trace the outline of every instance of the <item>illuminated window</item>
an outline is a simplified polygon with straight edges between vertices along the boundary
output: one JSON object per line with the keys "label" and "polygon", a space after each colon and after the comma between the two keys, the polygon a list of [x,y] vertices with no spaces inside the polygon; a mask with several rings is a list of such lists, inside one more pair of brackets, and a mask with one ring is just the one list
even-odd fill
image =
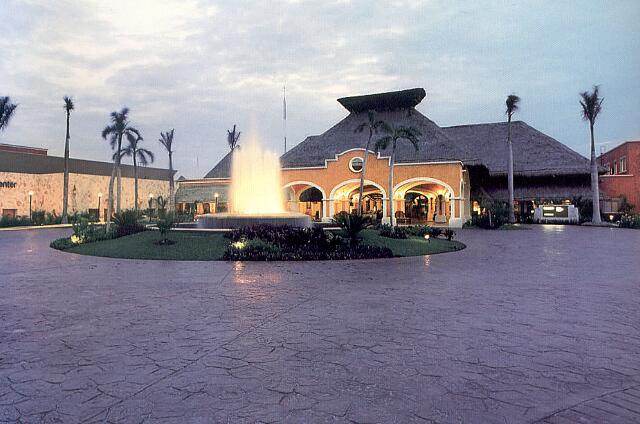
{"label": "illuminated window", "polygon": [[626,173],[627,171],[627,160],[626,156],[624,156],[620,158],[619,165],[619,172],[622,173]]}
{"label": "illuminated window", "polygon": [[349,167],[352,172],[361,172],[363,167],[363,158],[357,157],[355,157],[351,159],[349,163]]}
{"label": "illuminated window", "polygon": [[614,162],[613,174],[612,172],[613,175],[618,174],[618,163],[616,159]]}

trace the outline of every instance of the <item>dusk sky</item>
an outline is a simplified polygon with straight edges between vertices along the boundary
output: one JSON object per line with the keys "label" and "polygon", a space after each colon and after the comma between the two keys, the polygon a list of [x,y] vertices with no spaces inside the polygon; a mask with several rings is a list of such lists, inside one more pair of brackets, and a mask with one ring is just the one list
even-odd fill
{"label": "dusk sky", "polygon": [[441,126],[504,121],[504,98],[512,92],[523,98],[516,119],[523,120],[586,156],[588,152],[588,126],[581,120],[578,93],[600,83],[605,102],[596,129],[597,142],[611,147],[628,139],[640,139],[640,1],[400,1],[247,1],[211,2],[194,0],[166,1],[70,1],[0,0],[0,14],[4,34],[0,39],[0,96],[9,95],[19,106],[12,122],[0,138],[0,142],[49,148],[50,155],[63,155],[65,124],[62,96],[72,96],[77,106],[71,117],[71,157],[107,161],[111,155],[108,143],[99,136],[112,111],[128,106],[132,123],[143,132],[145,146],[158,154],[154,166],[167,167],[168,161],[158,142],[159,132],[175,128],[175,166],[181,176],[200,178],[228,151],[225,132],[236,123],[245,138],[250,129],[271,149],[282,152],[282,87],[287,83],[288,139],[291,146],[312,135],[324,132],[348,114],[334,99],[345,96],[424,86],[428,96],[417,109]]}

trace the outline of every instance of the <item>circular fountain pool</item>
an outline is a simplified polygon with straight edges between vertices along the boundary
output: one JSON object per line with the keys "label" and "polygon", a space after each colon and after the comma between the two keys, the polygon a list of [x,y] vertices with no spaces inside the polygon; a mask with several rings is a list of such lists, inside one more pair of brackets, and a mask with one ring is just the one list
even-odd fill
{"label": "circular fountain pool", "polygon": [[302,213],[286,212],[281,213],[261,214],[246,214],[228,213],[206,214],[198,216],[197,221],[197,228],[208,229],[233,229],[262,224],[275,225],[273,226],[284,225],[299,227],[311,227],[312,224],[311,219],[308,215]]}

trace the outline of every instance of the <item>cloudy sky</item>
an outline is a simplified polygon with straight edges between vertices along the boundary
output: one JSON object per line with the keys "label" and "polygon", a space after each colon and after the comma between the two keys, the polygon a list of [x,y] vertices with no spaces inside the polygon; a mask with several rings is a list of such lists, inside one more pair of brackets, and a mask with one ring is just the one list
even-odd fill
{"label": "cloudy sky", "polygon": [[628,139],[640,139],[640,4],[639,0],[521,1],[261,1],[147,0],[74,1],[0,0],[0,18],[3,28],[0,43],[0,95],[8,95],[20,105],[8,129],[0,135],[0,142],[48,147],[52,155],[62,155],[64,143],[63,95],[73,96],[77,109],[72,116],[72,157],[109,160],[109,145],[99,137],[111,111],[129,106],[132,123],[142,130],[147,147],[159,153],[155,166],[168,165],[157,141],[159,133],[175,127],[176,169],[186,177],[202,177],[226,152],[226,130],[237,124],[243,132],[254,131],[270,148],[282,150],[282,86],[287,83],[288,140],[295,145],[309,135],[320,134],[347,114],[334,99],[342,96],[423,86],[428,96],[417,109],[442,126],[504,120],[504,96],[515,91],[522,99],[519,118],[586,155],[588,151],[588,127],[580,120],[578,94],[598,82],[605,97],[604,111],[597,126],[597,140],[611,146]]}

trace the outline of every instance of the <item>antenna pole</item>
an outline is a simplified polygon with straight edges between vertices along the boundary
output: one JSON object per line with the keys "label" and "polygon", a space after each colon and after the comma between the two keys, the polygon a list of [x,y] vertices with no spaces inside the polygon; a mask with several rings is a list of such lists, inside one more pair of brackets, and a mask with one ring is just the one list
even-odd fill
{"label": "antenna pole", "polygon": [[284,151],[286,154],[287,150],[287,134],[286,130],[287,130],[286,126],[287,116],[286,93],[286,86],[287,85],[283,86],[283,125],[284,147]]}

